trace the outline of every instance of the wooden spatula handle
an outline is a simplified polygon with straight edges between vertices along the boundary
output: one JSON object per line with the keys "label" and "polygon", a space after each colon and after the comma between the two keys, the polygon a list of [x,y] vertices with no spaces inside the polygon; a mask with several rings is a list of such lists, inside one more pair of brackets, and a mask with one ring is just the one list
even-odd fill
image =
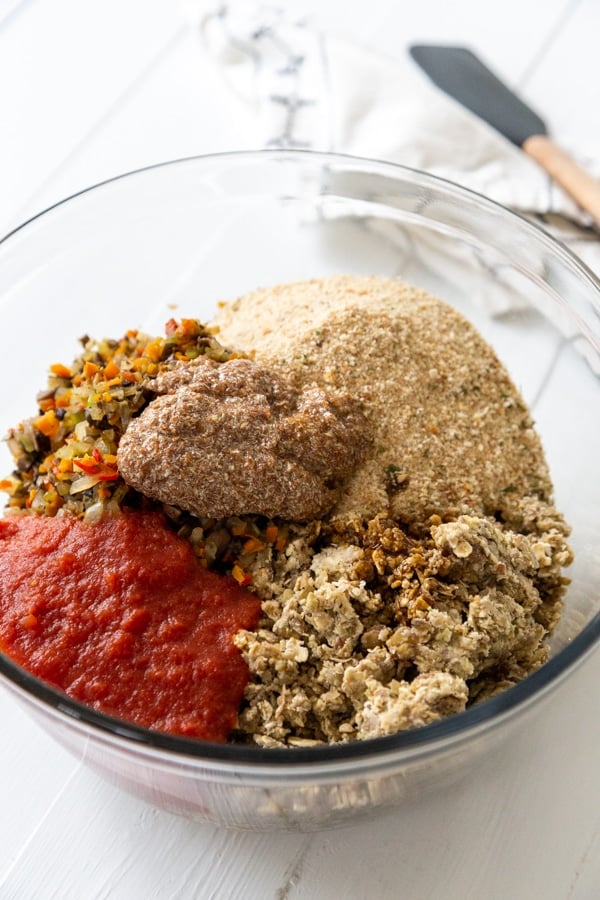
{"label": "wooden spatula handle", "polygon": [[564,151],[555,144],[547,135],[535,135],[528,138],[523,145],[523,150],[532,158],[584,209],[592,215],[596,223],[600,226],[600,181],[585,171]]}

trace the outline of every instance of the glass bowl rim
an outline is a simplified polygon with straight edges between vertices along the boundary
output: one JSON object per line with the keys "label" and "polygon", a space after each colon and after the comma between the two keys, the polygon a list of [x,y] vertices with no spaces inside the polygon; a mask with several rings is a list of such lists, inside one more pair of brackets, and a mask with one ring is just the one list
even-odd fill
{"label": "glass bowl rim", "polygon": [[[310,747],[264,748],[241,744],[217,744],[151,730],[94,710],[38,679],[0,652],[0,674],[19,690],[32,697],[53,712],[119,741],[125,740],[132,750],[141,746],[149,750],[166,751],[175,756],[225,766],[230,763],[261,771],[272,765],[278,769],[319,762],[324,767],[362,761],[382,761],[392,756],[397,759],[420,750],[426,755],[442,748],[449,743],[459,742],[484,729],[494,727],[555,687],[589,655],[600,641],[600,610],[575,637],[537,670],[510,688],[457,714],[433,723],[378,738]],[[159,170],[195,163],[286,159],[344,163],[358,168],[369,174],[403,175],[424,186],[441,188],[445,192],[511,219],[521,228],[531,232],[537,239],[565,261],[597,291],[600,311],[600,278],[566,246],[530,219],[477,192],[442,177],[397,163],[347,154],[303,149],[274,149],[236,150],[187,156],[148,165],[108,178],[70,194],[30,217],[0,238],[0,246],[35,222],[57,209],[108,186]]]}

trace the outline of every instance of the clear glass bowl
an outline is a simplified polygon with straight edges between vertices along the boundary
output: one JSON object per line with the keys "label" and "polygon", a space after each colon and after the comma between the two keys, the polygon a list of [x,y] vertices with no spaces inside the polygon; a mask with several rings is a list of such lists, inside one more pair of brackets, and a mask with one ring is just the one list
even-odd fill
{"label": "clear glass bowl", "polygon": [[[132,326],[162,334],[164,322],[174,314],[209,319],[217,301],[277,282],[342,273],[396,276],[439,295],[466,315],[493,345],[533,410],[555,483],[557,504],[571,524],[575,557],[564,615],[551,643],[551,661],[515,687],[445,721],[377,740],[309,749],[270,750],[206,744],[146,731],[91,711],[36,680],[0,655],[1,681],[53,736],[122,787],[169,811],[229,826],[256,829],[310,829],[334,826],[437,788],[468,771],[478,757],[508,738],[593,648],[600,636],[600,480],[597,476],[600,453],[600,283],[573,255],[537,227],[484,198],[426,174],[383,163],[308,152],[260,151],[188,159],[150,168],[111,180],[60,203],[16,230],[0,244],[0,308],[5,338],[0,366],[4,388],[0,422],[3,431],[36,409],[34,399],[51,361],[69,361],[76,353],[79,335],[112,336]],[[10,472],[11,459],[3,447],[0,472]]]}

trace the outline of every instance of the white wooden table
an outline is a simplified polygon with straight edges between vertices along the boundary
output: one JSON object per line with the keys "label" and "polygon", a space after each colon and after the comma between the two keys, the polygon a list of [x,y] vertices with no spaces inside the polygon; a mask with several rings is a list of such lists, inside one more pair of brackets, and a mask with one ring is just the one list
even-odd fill
{"label": "white wooden table", "polygon": [[[501,756],[455,789],[342,831],[309,835],[231,833],[164,814],[116,790],[76,762],[27,719],[5,692],[0,690],[0,899],[5,900],[150,900],[154,898],[286,898],[405,898],[409,900],[592,900],[600,894],[600,654],[596,652],[558,692],[549,705]],[[121,172],[166,159],[244,146],[245,140],[218,112],[223,86],[205,58],[185,8],[170,0],[0,0],[0,232],[5,232],[31,214],[81,188]],[[594,0],[505,0],[491,4],[473,0],[421,0],[412,4],[383,0],[306,0],[301,8],[313,13],[320,26],[392,55],[404,54],[410,41],[470,43],[545,115],[554,134],[600,146],[600,82],[597,63],[600,5]]]}

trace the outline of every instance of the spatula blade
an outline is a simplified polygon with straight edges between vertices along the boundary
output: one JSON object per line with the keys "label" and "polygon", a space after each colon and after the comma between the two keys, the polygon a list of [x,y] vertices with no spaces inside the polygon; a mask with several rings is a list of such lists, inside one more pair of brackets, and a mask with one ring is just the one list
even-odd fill
{"label": "spatula blade", "polygon": [[519,147],[532,135],[544,135],[548,132],[544,121],[491,72],[472,51],[466,48],[435,45],[413,45],[410,49],[410,54],[435,84],[489,124]]}

